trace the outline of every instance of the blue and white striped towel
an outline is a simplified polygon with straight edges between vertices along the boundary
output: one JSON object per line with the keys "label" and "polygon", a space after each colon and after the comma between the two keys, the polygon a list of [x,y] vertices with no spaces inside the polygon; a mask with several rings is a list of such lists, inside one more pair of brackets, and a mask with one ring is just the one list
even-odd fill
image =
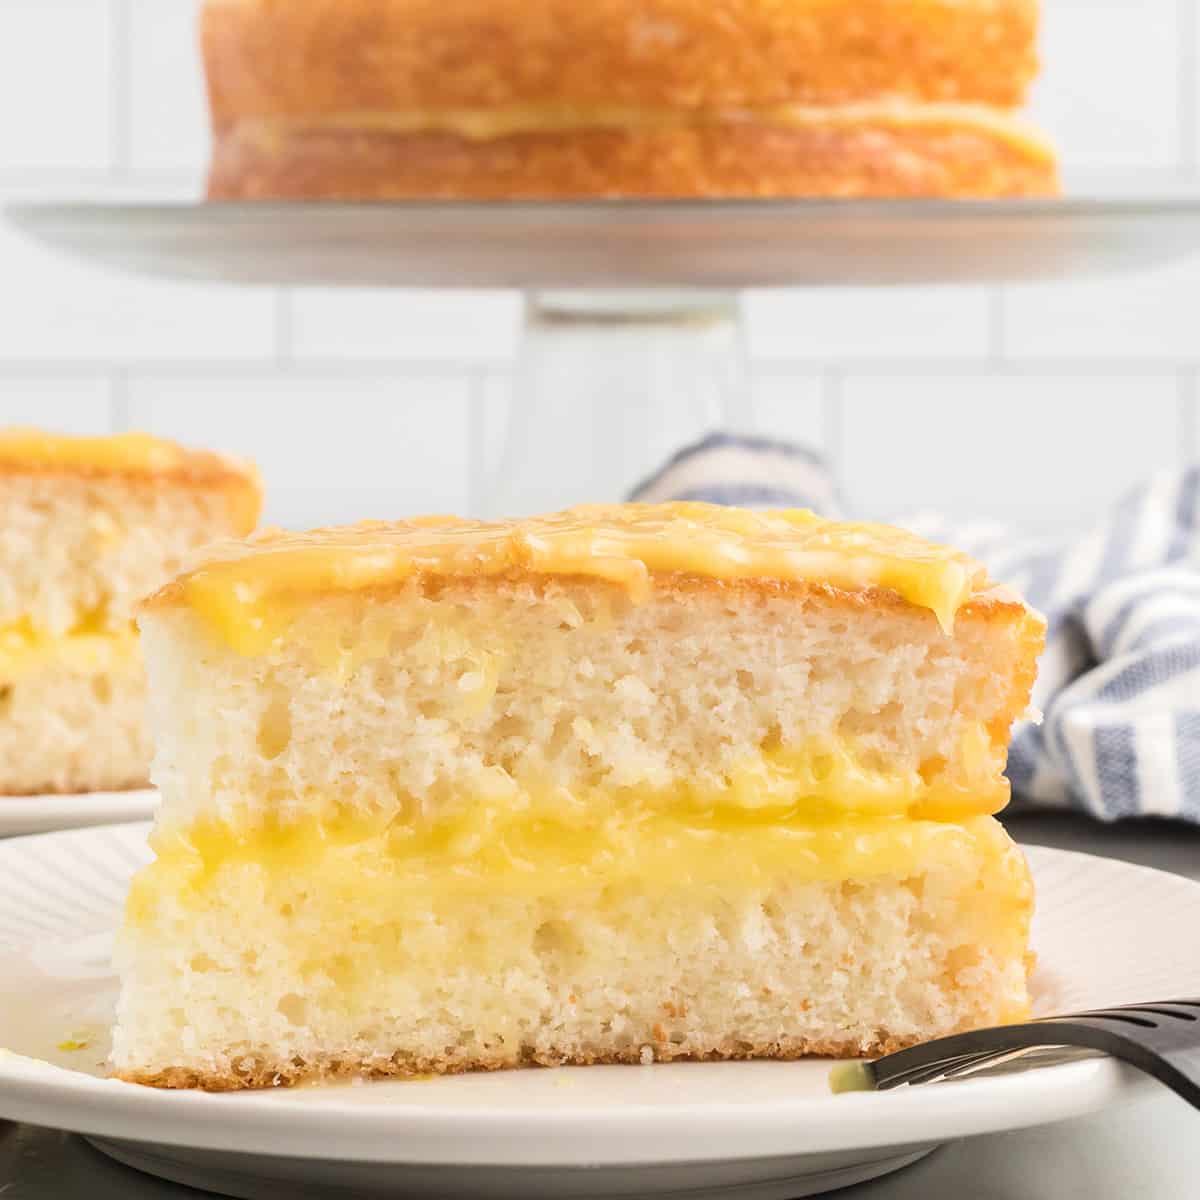
{"label": "blue and white striped towel", "polygon": [[[955,524],[928,513],[896,522],[932,539],[956,545],[986,563],[993,578],[1015,586],[1048,618],[1048,642],[1033,702],[1044,714],[1044,723],[1019,727],[1007,768],[1017,800],[1043,806],[1078,808],[1107,821],[1136,816],[1174,817],[1200,824],[1200,466],[1160,475],[1119,502],[1105,517],[1078,537],[1030,541],[991,524]],[[842,515],[836,489],[823,459],[806,449],[763,439],[716,434],[683,451],[633,493],[638,500],[692,499],[760,507],[807,507],[831,516]]]}

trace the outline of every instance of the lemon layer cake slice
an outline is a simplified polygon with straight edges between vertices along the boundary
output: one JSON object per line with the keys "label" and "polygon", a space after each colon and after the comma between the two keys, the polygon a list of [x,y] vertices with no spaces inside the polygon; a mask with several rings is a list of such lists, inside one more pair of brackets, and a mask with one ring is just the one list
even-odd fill
{"label": "lemon layer cake slice", "polygon": [[1009,797],[1002,773],[1011,724],[1027,709],[1043,621],[966,557],[886,527],[831,524],[802,511],[759,514],[700,505],[593,507],[516,523],[476,524],[441,518],[230,542],[149,600],[141,617],[163,805],[152,840],[157,857],[134,881],[117,949],[122,985],[112,1062],[117,1076],[154,1085],[232,1089],[354,1074],[379,1076],[549,1064],[870,1053],[1025,1013],[1030,884],[1023,858],[993,818]]}
{"label": "lemon layer cake slice", "polygon": [[103,437],[75,437],[22,429],[0,429],[0,750],[0,795],[127,788],[147,783],[151,752],[145,712],[145,682],[133,619],[134,605],[178,571],[185,557],[210,540],[249,533],[256,521],[259,502],[258,476],[245,464],[138,434]]}

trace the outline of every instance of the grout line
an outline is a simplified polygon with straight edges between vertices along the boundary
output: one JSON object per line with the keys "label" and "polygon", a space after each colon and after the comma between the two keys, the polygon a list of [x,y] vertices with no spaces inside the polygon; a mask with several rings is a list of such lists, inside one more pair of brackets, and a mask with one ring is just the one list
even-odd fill
{"label": "grout line", "polygon": [[[113,166],[101,168],[70,167],[54,168],[23,168],[0,165],[0,186],[16,199],[24,191],[32,197],[49,189],[98,189],[107,188],[122,194],[137,195],[144,187],[147,198],[155,198],[166,188],[181,191],[186,187],[191,199],[199,200],[198,181],[202,178],[196,170],[168,168],[142,168],[122,170],[116,180]],[[116,106],[114,102],[113,111],[115,124]]]}
{"label": "grout line", "polygon": [[[947,377],[1055,377],[1074,378],[1094,376],[1138,378],[1173,376],[1183,371],[1200,370],[1200,355],[1156,358],[1034,358],[1018,361],[1008,359],[994,365],[985,359],[841,359],[819,360],[768,358],[752,362],[754,378],[783,377],[823,378],[833,373],[840,376],[918,378],[924,376]],[[177,379],[271,379],[281,373],[276,348],[269,359],[237,360],[90,358],[71,361],[11,358],[0,361],[0,378],[76,378],[122,370],[134,378]],[[363,380],[386,377],[470,380],[475,374],[505,378],[512,376],[508,360],[296,359],[286,359],[287,375],[301,378]]]}
{"label": "grout line", "polygon": [[275,344],[274,349],[276,366],[282,368],[294,367],[294,311],[292,291],[282,287],[275,292],[273,305],[274,315]]}
{"label": "grout line", "polygon": [[482,517],[488,482],[485,478],[486,448],[484,443],[486,392],[487,377],[484,371],[477,371],[472,373],[468,403],[467,460],[467,491],[468,515],[477,518]]}
{"label": "grout line", "polygon": [[[823,378],[835,376],[918,378],[923,377],[1077,378],[1084,377],[1158,378],[1200,369],[1200,356],[1156,358],[1034,358],[1018,361],[1007,359],[994,364],[985,359],[844,359],[818,360],[767,358],[752,362],[753,378],[786,377]],[[70,361],[10,358],[0,361],[0,378],[80,378],[124,370],[130,377],[172,380],[205,379],[269,380],[280,376],[280,346],[275,346],[269,359],[233,360],[88,358]],[[485,377],[510,378],[510,360],[312,359],[285,358],[286,375],[297,379],[365,381],[390,377],[413,379],[469,380],[479,373]],[[277,341],[289,341],[291,330]]]}
{"label": "grout line", "polygon": [[129,375],[125,370],[115,370],[110,376],[110,414],[109,421],[111,433],[129,432],[131,424]]}
{"label": "grout line", "polygon": [[[269,382],[280,377],[280,366],[274,362],[206,362],[194,360],[157,361],[103,360],[80,360],[70,363],[14,359],[0,364],[0,379],[71,379],[88,378],[120,370],[132,378],[170,381],[241,380]],[[428,363],[355,363],[287,364],[287,377],[296,379],[364,381],[393,378],[421,380],[458,381],[470,378],[473,371],[488,371],[488,363],[467,361],[454,364],[432,361]]]}
{"label": "grout line", "polygon": [[1002,286],[988,287],[986,294],[986,309],[985,316],[987,331],[986,336],[987,358],[993,368],[1006,362],[1006,347],[1005,292]]}
{"label": "grout line", "polygon": [[1200,22],[1197,17],[1196,0],[1177,0],[1178,64],[1178,139],[1177,154],[1182,172],[1188,179],[1195,179],[1200,171],[1197,155],[1200,151],[1200,81],[1196,76],[1200,71]]}
{"label": "grout line", "polygon": [[515,363],[510,365],[503,365],[497,362],[489,362],[485,361],[480,364],[480,372],[488,382],[506,383],[510,386],[515,384],[516,376]]}
{"label": "grout line", "polygon": [[110,117],[112,124],[112,150],[110,178],[125,179],[130,172],[132,161],[132,28],[130,0],[110,0],[110,34],[111,62]]}
{"label": "grout line", "polygon": [[[739,432],[746,431],[757,434],[763,434],[759,387],[764,379],[763,373],[759,371],[757,363],[747,357],[743,365],[742,377],[745,385],[743,399],[740,406],[742,419],[739,423],[735,418],[731,412],[726,422],[726,430]],[[791,373],[781,372],[778,377],[791,380]]]}
{"label": "grout line", "polygon": [[793,360],[781,358],[760,359],[755,365],[761,371],[783,373],[793,369],[816,374],[830,369],[847,375],[917,377],[927,375],[1027,377],[1041,375],[1079,376],[1083,375],[1122,376],[1169,375],[1191,366],[1200,366],[1200,357],[1165,357],[1159,358],[1086,358],[1082,357],[1006,359],[994,362],[987,358],[918,358],[900,359],[838,358],[827,360]]}
{"label": "grout line", "polygon": [[822,402],[822,433],[828,468],[836,481],[840,479],[843,442],[842,408],[844,401],[844,377],[838,369],[823,371],[821,388]]}
{"label": "grout line", "polygon": [[1193,368],[1181,373],[1179,377],[1179,440],[1177,455],[1182,465],[1186,465],[1194,461],[1200,461],[1200,372]]}
{"label": "grout line", "polygon": [[719,417],[722,429],[757,428],[756,371],[749,333],[749,307],[744,295],[738,292],[731,301],[734,307],[731,316],[733,343],[729,356],[730,379],[728,388],[722,388],[719,397]]}

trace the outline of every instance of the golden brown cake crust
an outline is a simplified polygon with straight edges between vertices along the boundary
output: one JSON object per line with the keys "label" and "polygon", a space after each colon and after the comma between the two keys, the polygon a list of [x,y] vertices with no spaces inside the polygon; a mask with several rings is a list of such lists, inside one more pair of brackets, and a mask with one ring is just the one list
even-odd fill
{"label": "golden brown cake crust", "polygon": [[335,1057],[313,1064],[290,1061],[270,1061],[249,1055],[239,1062],[236,1069],[225,1073],[203,1073],[190,1068],[172,1068],[152,1073],[116,1073],[115,1077],[131,1083],[166,1089],[195,1089],[218,1092],[293,1086],[304,1083],[344,1081],[355,1078],[384,1080],[496,1071],[520,1068],[607,1065],[636,1065],[653,1062],[774,1060],[793,1061],[811,1057],[836,1059],[877,1057],[915,1045],[920,1039],[895,1038],[883,1032],[866,1048],[857,1042],[817,1041],[796,1037],[761,1045],[733,1041],[709,1053],[682,1052],[668,1042],[652,1046],[652,1060],[639,1045],[607,1054],[552,1053],[504,1054],[474,1059],[420,1058],[399,1054],[381,1062]]}
{"label": "golden brown cake crust", "polygon": [[668,127],[591,129],[511,135],[480,141],[445,132],[393,132],[312,126],[267,132],[261,125],[241,124],[218,133],[210,185],[211,199],[585,198],[590,197],[1008,197],[1053,195],[1059,190],[1056,161],[1040,144],[1003,136],[987,126],[968,123],[836,123],[788,127],[746,121]]}
{"label": "golden brown cake crust", "polygon": [[884,96],[977,101],[1010,108],[1021,104],[1037,69],[1038,0],[586,0],[207,0],[201,28],[213,110],[218,126],[240,117],[534,103],[666,105],[690,108],[840,102]]}
{"label": "golden brown cake crust", "polygon": [[[756,578],[725,579],[676,573],[655,574],[654,593],[658,596],[670,594],[680,597],[711,589],[737,598],[739,603],[763,596],[785,595],[800,601],[814,596],[849,609],[913,608],[898,592],[884,588],[869,587],[853,591],[823,583]],[[626,594],[625,587],[587,575],[552,574],[516,569],[502,573],[474,576],[459,574],[427,574],[401,578],[386,586],[358,588],[356,594],[385,600],[416,585],[427,597],[435,597],[447,587],[468,581],[471,587],[490,588],[520,585],[539,589],[555,587],[556,582],[573,580],[618,595]],[[1044,638],[1044,620],[1006,587],[994,586],[971,597],[958,612],[962,618],[1028,624],[1030,637]],[[188,604],[185,576],[172,580],[141,602],[142,610],[160,610]],[[333,594],[337,589],[314,589],[312,596]]]}

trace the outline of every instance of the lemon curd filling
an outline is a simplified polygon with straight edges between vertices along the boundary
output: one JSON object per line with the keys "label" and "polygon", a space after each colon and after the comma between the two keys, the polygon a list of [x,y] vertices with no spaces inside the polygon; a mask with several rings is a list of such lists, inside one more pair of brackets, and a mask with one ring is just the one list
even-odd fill
{"label": "lemon curd filling", "polygon": [[106,629],[98,618],[86,618],[64,635],[51,635],[38,630],[27,620],[0,627],[0,679],[10,682],[23,676],[54,665],[78,674],[98,674],[137,658],[139,651],[136,629],[132,626],[118,630]]}
{"label": "lemon curd filling", "polygon": [[311,119],[267,117],[242,119],[240,127],[256,131],[264,140],[275,141],[293,131],[340,129],[399,134],[443,131],[476,142],[529,134],[568,133],[600,129],[670,129],[719,124],[733,126],[751,124],[788,128],[881,126],[891,128],[949,128],[973,130],[1010,143],[1022,152],[1049,158],[1054,150],[1039,131],[1005,111],[987,105],[956,102],[906,102],[898,99],[833,105],[787,104],[761,107],[709,109],[603,105],[531,104],[473,108],[416,109],[404,111],[355,111],[325,114]]}
{"label": "lemon curd filling", "polygon": [[752,512],[699,503],[661,505],[584,506],[553,515],[516,522],[485,523],[438,517],[399,523],[369,522],[347,528],[270,536],[214,548],[206,562],[159,595],[186,601],[227,645],[243,655],[263,654],[278,646],[316,594],[362,592],[394,586],[416,576],[466,577],[495,576],[515,571],[536,575],[601,579],[625,588],[636,602],[649,598],[655,576],[680,575],[724,581],[767,579],[778,583],[811,582],[847,590],[884,589],[933,614],[948,633],[959,609],[988,584],[985,568],[964,555],[889,526],[829,521],[804,510]]}
{"label": "lemon curd filling", "polygon": [[706,814],[633,809],[582,822],[538,816],[498,822],[481,832],[478,822],[447,822],[425,827],[346,816],[284,824],[274,819],[237,826],[206,818],[185,830],[159,829],[151,840],[157,859],[136,877],[128,899],[127,921],[135,927],[153,926],[160,896],[202,906],[225,899],[230,888],[251,882],[259,900],[307,898],[357,918],[391,920],[433,902],[501,894],[507,897],[554,897],[616,886],[632,886],[651,891],[681,886],[767,887],[780,883],[911,876],[944,854],[1003,851],[1001,828],[987,816],[952,822],[862,816],[823,821],[797,809],[782,813],[727,809]]}
{"label": "lemon curd filling", "polygon": [[[700,819],[689,812],[639,812],[581,824],[538,818],[512,820],[481,838],[454,824],[424,828],[348,817],[236,826],[206,819],[185,830],[159,830],[152,840],[157,859],[135,876],[127,901],[123,937],[163,939],[172,945],[190,928],[243,919],[261,922],[275,958],[287,962],[283,984],[327,1010],[353,1015],[375,1009],[381,994],[409,995],[406,973],[463,969],[498,978],[551,941],[557,953],[604,954],[605,929],[627,928],[630,939],[662,937],[639,928],[665,904],[685,903],[697,922],[731,920],[742,904],[770,905],[791,886],[898,881],[929,897],[940,887],[938,871],[947,864],[976,863],[979,885],[962,899],[958,922],[964,938],[1018,937],[1030,887],[999,823],[987,816],[950,824],[896,817],[820,823],[805,815],[723,811]],[[187,960],[189,970],[197,973],[254,971],[255,950],[218,960],[199,952]]]}
{"label": "lemon curd filling", "polygon": [[1006,753],[992,744],[982,723],[968,722],[960,735],[960,756],[953,776],[941,760],[910,769],[893,762],[875,761],[849,738],[812,738],[802,751],[766,747],[759,757],[748,760],[729,773],[726,789],[717,794],[701,789],[690,792],[691,809],[704,810],[727,805],[746,810],[795,808],[815,818],[892,817],[951,821],[974,815],[990,815],[1003,810],[1010,798],[1010,786],[1003,774]]}
{"label": "lemon curd filling", "polygon": [[188,827],[163,826],[151,838],[157,861],[138,878],[130,903],[131,920],[144,921],[153,910],[153,897],[159,890],[200,900],[219,886],[226,869],[255,872],[266,883],[300,879],[327,897],[340,895],[355,906],[372,891],[385,907],[422,895],[500,890],[507,894],[542,895],[634,880],[652,885],[765,883],[772,879],[823,880],[904,874],[918,867],[934,842],[988,836],[987,815],[1004,807],[1008,783],[993,776],[956,783],[867,766],[849,745],[829,741],[802,754],[767,749],[759,759],[731,772],[722,789],[682,784],[669,790],[626,788],[573,796],[551,786],[515,788],[440,806],[435,818],[414,817],[416,806],[404,806],[400,815],[365,816],[343,804],[305,796],[305,817],[291,822],[269,814],[205,818]]}

